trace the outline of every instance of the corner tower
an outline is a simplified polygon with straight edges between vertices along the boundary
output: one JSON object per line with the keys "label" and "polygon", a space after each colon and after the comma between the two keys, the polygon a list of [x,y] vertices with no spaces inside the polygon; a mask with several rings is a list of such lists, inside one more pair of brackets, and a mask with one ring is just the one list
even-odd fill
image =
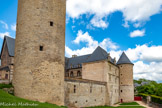
{"label": "corner tower", "polygon": [[64,58],[65,50],[65,28],[66,6],[66,0],[18,0],[18,4],[17,27],[16,35],[15,52],[15,69],[13,81],[15,91],[15,95],[22,98],[43,102],[47,102],[59,105],[64,105],[64,62],[65,56]]}
{"label": "corner tower", "polygon": [[120,94],[120,101],[123,102],[130,102],[134,101],[134,93],[133,78],[133,68],[134,64],[132,63],[131,62],[124,52],[123,52],[120,58],[117,63],[118,67],[119,67],[120,79],[120,92],[119,90]]}

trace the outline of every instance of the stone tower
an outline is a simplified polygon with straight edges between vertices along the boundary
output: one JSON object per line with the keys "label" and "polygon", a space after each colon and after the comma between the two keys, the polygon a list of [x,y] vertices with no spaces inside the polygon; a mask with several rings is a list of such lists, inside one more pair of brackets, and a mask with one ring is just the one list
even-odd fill
{"label": "stone tower", "polygon": [[124,52],[123,52],[118,62],[117,61],[118,68],[119,66],[120,76],[120,101],[123,102],[130,102],[134,101],[134,91],[133,76],[133,68],[134,64],[132,63],[131,62]]}
{"label": "stone tower", "polygon": [[18,4],[17,27],[16,37],[15,50],[15,69],[13,81],[14,86],[15,90],[15,95],[22,98],[43,102],[47,102],[59,105],[64,105],[64,62],[65,56],[64,58],[65,50],[65,28],[66,6],[66,0],[18,0]]}

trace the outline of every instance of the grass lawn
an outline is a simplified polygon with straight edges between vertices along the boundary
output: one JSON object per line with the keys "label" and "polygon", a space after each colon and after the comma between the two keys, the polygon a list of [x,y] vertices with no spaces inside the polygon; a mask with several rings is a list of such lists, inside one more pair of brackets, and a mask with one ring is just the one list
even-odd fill
{"label": "grass lawn", "polygon": [[132,103],[122,103],[119,105],[139,105],[139,104],[135,102],[130,102]]}
{"label": "grass lawn", "polygon": [[99,106],[97,107],[87,107],[90,108],[144,108],[146,107],[138,106],[120,106],[116,107],[106,106]]}
{"label": "grass lawn", "polygon": [[[2,107],[7,108],[64,108],[66,107],[61,107],[51,104],[47,103],[43,103],[32,101],[27,100],[16,97],[7,93],[0,89],[0,108],[4,108]],[[5,104],[13,104],[12,106],[8,106],[8,105],[7,106],[3,106],[3,102]],[[29,106],[32,105],[33,104],[35,104],[35,106]],[[22,102],[23,104],[23,105],[21,104]],[[28,105],[26,104],[30,104],[30,105]],[[25,104],[27,105],[26,107]]]}
{"label": "grass lawn", "polygon": [[[146,108],[142,106],[133,106],[133,105],[140,105],[137,103],[136,102],[131,102],[131,103],[122,103],[122,104],[120,104],[121,106],[118,106],[118,107],[111,107],[111,106],[98,106],[98,107],[88,107],[88,108]],[[123,106],[122,105],[123,105]],[[128,106],[127,106],[128,105]],[[132,105],[132,106],[131,106]]]}

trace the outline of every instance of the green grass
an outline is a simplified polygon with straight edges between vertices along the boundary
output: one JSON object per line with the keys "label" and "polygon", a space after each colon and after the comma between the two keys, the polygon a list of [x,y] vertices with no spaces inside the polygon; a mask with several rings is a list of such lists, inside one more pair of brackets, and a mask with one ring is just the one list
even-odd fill
{"label": "green grass", "polygon": [[139,105],[139,104],[135,102],[130,102],[132,103],[122,103],[119,105]]}
{"label": "green grass", "polygon": [[[131,103],[122,103],[122,104],[120,104],[121,106],[118,106],[118,107],[111,107],[111,106],[98,106],[98,107],[88,107],[88,108],[146,108],[142,106],[133,106],[133,105],[140,105],[137,103],[136,102],[131,102]],[[123,106],[122,105],[123,105]],[[128,106],[127,106],[128,105]],[[132,106],[131,106],[132,105]]]}
{"label": "green grass", "polygon": [[120,106],[116,107],[106,106],[99,106],[97,107],[87,107],[90,108],[146,108],[142,106]]}
{"label": "green grass", "polygon": [[[31,101],[19,98],[15,96],[9,94],[0,89],[0,108],[2,107],[6,108],[62,108],[64,107],[60,107],[52,104],[46,103],[42,103],[34,101]],[[25,105],[22,106],[17,104],[21,104],[19,103],[27,104],[25,103],[30,104],[34,104],[37,106],[23,106]],[[12,106],[5,106],[5,107],[1,104],[3,103],[8,104],[9,103],[14,105]]]}
{"label": "green grass", "polygon": [[6,88],[10,88],[13,87],[12,84],[0,84],[0,89]]}

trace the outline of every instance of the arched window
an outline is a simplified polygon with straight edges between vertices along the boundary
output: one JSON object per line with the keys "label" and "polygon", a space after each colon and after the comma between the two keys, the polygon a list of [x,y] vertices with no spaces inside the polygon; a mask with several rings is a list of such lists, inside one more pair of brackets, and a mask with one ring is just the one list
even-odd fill
{"label": "arched window", "polygon": [[77,75],[78,77],[81,76],[81,72],[79,71],[77,71]]}
{"label": "arched window", "polygon": [[72,70],[70,73],[70,77],[73,77],[74,75]]}

